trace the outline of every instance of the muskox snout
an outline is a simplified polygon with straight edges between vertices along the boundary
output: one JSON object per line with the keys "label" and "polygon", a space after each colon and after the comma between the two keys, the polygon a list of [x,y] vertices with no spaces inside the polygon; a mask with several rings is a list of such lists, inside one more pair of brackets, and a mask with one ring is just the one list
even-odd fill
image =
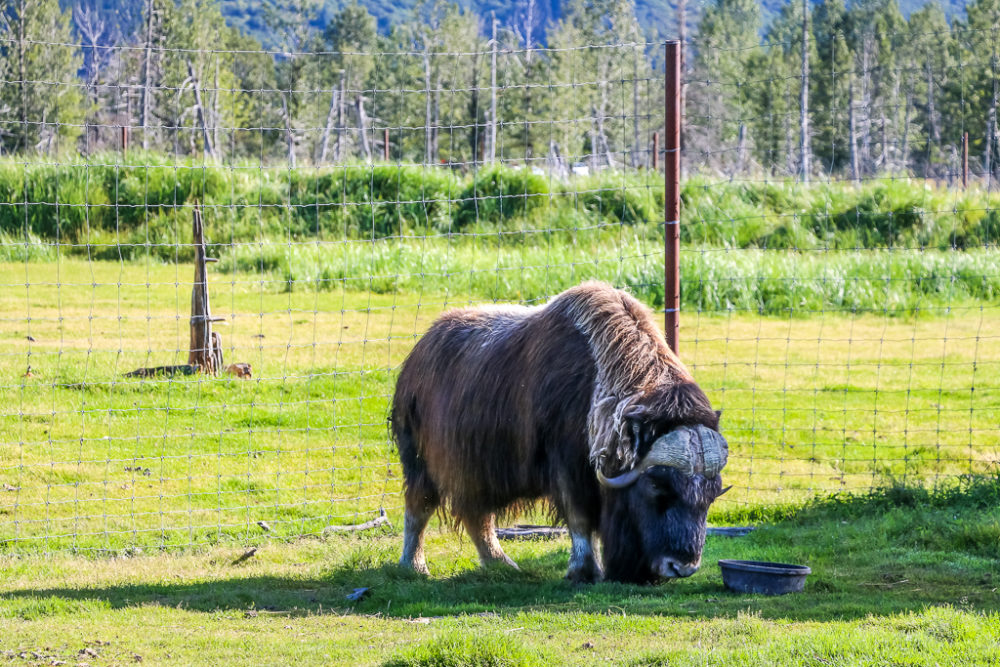
{"label": "muskox snout", "polygon": [[653,565],[654,572],[662,578],[681,578],[693,575],[700,568],[700,558],[694,562],[683,562],[677,559],[667,556],[663,556],[656,560]]}

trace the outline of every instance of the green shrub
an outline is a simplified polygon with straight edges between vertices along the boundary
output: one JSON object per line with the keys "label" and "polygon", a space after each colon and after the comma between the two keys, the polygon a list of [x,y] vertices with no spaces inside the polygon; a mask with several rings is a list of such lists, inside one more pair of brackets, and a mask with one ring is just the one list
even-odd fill
{"label": "green shrub", "polygon": [[604,221],[635,225],[646,223],[663,224],[663,189],[661,180],[620,172],[606,172],[571,181],[561,185],[561,191],[578,208],[590,215]]}
{"label": "green shrub", "polygon": [[495,166],[480,171],[469,185],[460,192],[454,217],[456,229],[461,229],[476,223],[487,222],[496,224],[517,216],[524,216],[549,204],[550,191],[547,179],[543,176],[524,169],[517,169]]}
{"label": "green shrub", "polygon": [[[626,224],[647,241],[662,237],[664,189],[659,175],[645,171],[606,171],[562,181],[524,169],[494,166],[466,176],[442,167],[355,163],[314,168],[244,163],[217,165],[136,151],[124,163],[118,154],[72,157],[62,164],[31,163],[0,157],[0,232],[78,244],[81,255],[95,239],[129,246],[99,251],[111,257],[152,256],[168,259],[187,257],[192,207],[200,204],[208,240],[223,243],[390,238],[454,232],[488,235],[512,232],[521,244],[538,229],[571,233]],[[681,239],[685,246],[770,249],[923,247],[969,249],[1000,244],[1000,196],[977,188],[957,190],[934,186],[917,179],[875,179],[864,183],[716,180],[693,174],[683,183]]]}

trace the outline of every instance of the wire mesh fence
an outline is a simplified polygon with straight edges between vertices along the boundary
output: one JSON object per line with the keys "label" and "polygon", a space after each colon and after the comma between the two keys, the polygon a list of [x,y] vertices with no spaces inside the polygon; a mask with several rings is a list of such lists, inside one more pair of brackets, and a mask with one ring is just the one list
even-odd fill
{"label": "wire mesh fence", "polygon": [[687,358],[724,409],[724,423],[740,446],[729,476],[739,487],[733,502],[787,502],[814,495],[900,483],[934,483],[995,470],[999,442],[996,339],[1000,332],[997,304],[996,115],[996,61],[981,50],[996,52],[997,24],[987,29],[957,22],[952,30],[929,29],[940,10],[923,10],[894,26],[830,15],[826,6],[803,19],[801,6],[792,2],[774,22],[768,42],[719,40],[710,23],[694,43],[687,87],[686,163],[692,166],[686,183],[684,223],[688,313],[683,327]]}
{"label": "wire mesh fence", "polygon": [[[11,344],[4,356],[1,540],[8,550],[95,550],[293,537],[399,510],[400,470],[385,422],[395,371],[412,344],[435,316],[448,307],[497,299],[535,303],[589,277],[604,279],[662,300],[662,245],[656,217],[663,186],[648,164],[660,83],[652,77],[644,43],[514,49],[498,38],[463,52],[424,42],[384,53],[215,51],[149,47],[90,47],[86,62],[101,62],[101,74],[83,82],[11,79],[5,84],[44,97],[70,88],[92,97],[95,109],[73,124],[29,107],[6,115],[4,231],[4,330]],[[74,44],[32,43],[27,47],[49,55],[77,52]]]}
{"label": "wire mesh fence", "polygon": [[[398,364],[436,315],[449,307],[493,301],[539,302],[585,279],[606,280],[663,309],[663,43],[556,32],[544,48],[512,30],[474,25],[462,13],[444,13],[411,30],[391,48],[261,50],[205,28],[184,46],[157,37],[156,15],[145,25],[149,38],[125,47],[5,36],[0,173],[0,331],[8,343],[0,355],[0,547],[6,551],[116,550],[295,538],[401,511],[401,473],[385,422]],[[718,45],[701,39],[688,44],[685,93],[681,355],[722,414],[732,453],[725,477],[737,486],[714,506],[718,518],[840,490],[864,490],[890,479],[927,483],[991,469],[1000,443],[997,238],[991,140],[972,140],[972,183],[962,190],[951,123],[985,124],[991,109],[947,107],[967,65],[958,59],[923,70],[899,62],[823,70],[815,53],[803,99],[793,40],[768,46]],[[190,353],[210,349],[215,375]],[[917,79],[938,84],[920,102]]]}

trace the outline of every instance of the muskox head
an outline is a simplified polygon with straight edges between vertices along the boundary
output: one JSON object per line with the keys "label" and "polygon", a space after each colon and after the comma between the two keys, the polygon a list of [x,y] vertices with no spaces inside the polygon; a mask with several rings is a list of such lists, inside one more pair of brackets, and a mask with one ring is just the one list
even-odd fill
{"label": "muskox head", "polygon": [[724,492],[720,474],[727,461],[728,445],[718,431],[718,414],[712,411],[703,393],[693,383],[684,389],[694,401],[691,409],[680,415],[670,411],[664,414],[640,406],[624,419],[631,449],[635,454],[630,465],[607,477],[598,465],[597,476],[605,495],[601,527],[606,579],[619,581],[650,582],[663,578],[688,577],[699,569],[705,537],[707,512],[712,502]]}

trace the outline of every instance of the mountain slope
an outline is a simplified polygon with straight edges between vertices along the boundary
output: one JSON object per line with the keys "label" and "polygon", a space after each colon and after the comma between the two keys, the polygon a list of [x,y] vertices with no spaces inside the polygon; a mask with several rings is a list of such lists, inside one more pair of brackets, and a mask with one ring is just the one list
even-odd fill
{"label": "mountain slope", "polygon": [[[275,46],[276,38],[268,23],[268,14],[279,13],[288,16],[291,11],[288,0],[221,0],[222,13],[228,24],[254,37],[267,46]],[[95,6],[99,14],[108,24],[108,41],[113,43],[115,36],[133,34],[141,21],[143,1],[139,0],[88,0],[85,4]],[[667,39],[676,35],[676,0],[635,0],[637,17],[649,40]],[[457,4],[473,11],[483,18],[483,32],[487,31],[486,18],[494,11],[501,26],[520,27],[524,24],[528,0],[457,0]],[[357,0],[376,18],[380,32],[386,33],[394,25],[408,21],[413,7],[419,0]],[[336,12],[351,0],[315,0],[311,10],[302,17],[318,30],[324,28]],[[542,38],[546,26],[559,18],[564,0],[534,0],[535,34]],[[967,0],[939,0],[949,17],[963,16]],[[761,0],[765,21],[777,14],[787,0]],[[926,0],[898,0],[905,16],[925,5]],[[699,3],[688,0],[689,22],[696,22]],[[60,0],[64,8],[80,3],[73,0]]]}

